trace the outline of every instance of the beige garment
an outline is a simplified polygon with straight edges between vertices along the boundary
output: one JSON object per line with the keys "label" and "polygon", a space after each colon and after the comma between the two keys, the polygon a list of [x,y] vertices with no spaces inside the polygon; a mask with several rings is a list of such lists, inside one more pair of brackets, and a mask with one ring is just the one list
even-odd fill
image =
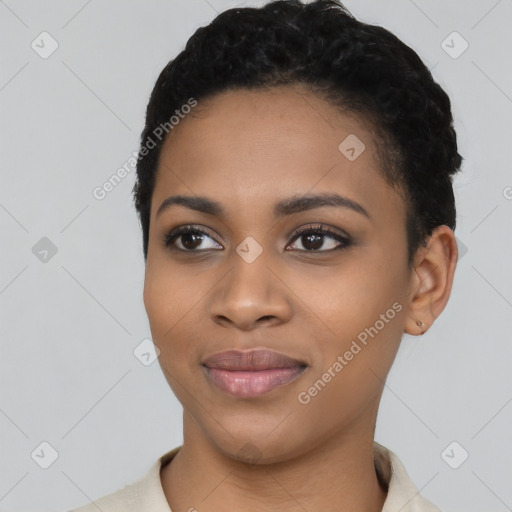
{"label": "beige garment", "polygon": [[[172,512],[164,494],[160,478],[160,468],[171,460],[181,447],[181,445],[161,456],[151,467],[144,477],[132,484],[126,486],[122,489],[98,499],[93,503],[74,509],[68,512],[132,512]],[[421,496],[411,481],[403,465],[393,452],[374,441],[375,466],[379,479],[388,489],[387,497],[381,512],[441,512],[438,508]]]}

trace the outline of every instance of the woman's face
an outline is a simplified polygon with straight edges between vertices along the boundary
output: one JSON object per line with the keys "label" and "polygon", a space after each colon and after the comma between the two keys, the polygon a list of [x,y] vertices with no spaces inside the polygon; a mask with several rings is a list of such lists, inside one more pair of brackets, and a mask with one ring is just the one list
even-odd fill
{"label": "woman's face", "polygon": [[[191,430],[220,451],[236,458],[249,451],[261,462],[273,462],[292,458],[337,435],[372,437],[378,406],[386,377],[398,349],[411,296],[411,273],[407,264],[405,208],[401,196],[380,177],[374,137],[362,120],[342,115],[322,99],[299,87],[283,87],[264,92],[243,90],[221,94],[199,105],[174,128],[162,150],[152,202],[144,298],[154,343],[160,351],[159,361],[167,380],[182,405]],[[202,363],[215,353],[231,349],[268,348],[307,364],[294,379],[257,396],[239,396],[222,389],[213,382]],[[203,212],[175,202],[157,213],[164,199],[178,195],[217,203],[220,211]],[[346,199],[330,204],[300,204],[286,209],[286,202],[304,196],[336,195]],[[186,225],[187,234],[171,237],[167,247],[164,240],[170,231]],[[297,236],[297,228],[309,228]],[[275,205],[284,202],[278,213]]]}

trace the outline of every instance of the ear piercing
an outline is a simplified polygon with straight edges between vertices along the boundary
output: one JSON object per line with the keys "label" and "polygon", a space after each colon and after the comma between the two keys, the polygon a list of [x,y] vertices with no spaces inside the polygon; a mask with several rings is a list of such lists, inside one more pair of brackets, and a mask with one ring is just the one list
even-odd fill
{"label": "ear piercing", "polygon": [[417,320],[416,323],[422,330],[421,335],[423,335],[425,331],[423,330],[424,324],[419,320]]}

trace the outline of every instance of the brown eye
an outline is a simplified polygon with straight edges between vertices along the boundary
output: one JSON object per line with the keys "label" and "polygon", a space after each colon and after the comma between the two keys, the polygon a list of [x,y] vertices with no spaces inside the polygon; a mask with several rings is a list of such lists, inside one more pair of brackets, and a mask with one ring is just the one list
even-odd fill
{"label": "brown eye", "polygon": [[[165,236],[163,240],[165,247],[180,250],[186,252],[199,252],[206,250],[222,248],[217,242],[215,242],[208,232],[202,229],[191,226],[183,226],[172,230]],[[207,245],[208,240],[209,240],[215,243]]]}
{"label": "brown eye", "polygon": [[[298,229],[294,234],[293,240],[297,240],[302,247],[295,247],[296,250],[306,252],[329,252],[333,250],[337,250],[344,249],[351,245],[351,241],[349,237],[343,235],[321,225],[315,226],[308,226]],[[325,238],[330,239],[330,241],[326,243]],[[296,241],[293,245],[296,245]]]}

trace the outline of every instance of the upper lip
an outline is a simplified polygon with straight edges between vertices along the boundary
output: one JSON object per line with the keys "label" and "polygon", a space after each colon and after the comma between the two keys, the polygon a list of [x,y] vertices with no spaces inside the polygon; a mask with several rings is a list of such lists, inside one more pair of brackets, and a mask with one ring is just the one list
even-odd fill
{"label": "upper lip", "polygon": [[233,349],[214,354],[203,361],[202,364],[210,368],[229,370],[251,371],[280,368],[286,368],[302,366],[308,366],[305,362],[291,357],[279,352],[267,349],[259,349],[245,350]]}

